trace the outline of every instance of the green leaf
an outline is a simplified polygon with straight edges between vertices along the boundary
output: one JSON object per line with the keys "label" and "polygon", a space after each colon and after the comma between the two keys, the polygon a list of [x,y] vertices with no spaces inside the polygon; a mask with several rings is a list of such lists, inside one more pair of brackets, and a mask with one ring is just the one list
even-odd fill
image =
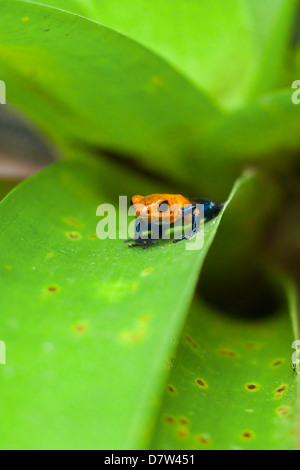
{"label": "green leaf", "polygon": [[[157,405],[155,399],[163,389],[167,371],[164,361],[173,351],[174,343],[180,334],[201,266],[218,227],[221,217],[206,225],[204,248],[199,251],[185,250],[192,241],[175,244],[167,242],[147,250],[129,249],[121,239],[100,241],[95,237],[96,225],[99,221],[95,216],[98,205],[104,203],[118,204],[118,194],[128,194],[128,188],[135,192],[148,191],[150,186],[143,179],[137,183],[134,177],[108,164],[87,166],[75,162],[58,164],[25,182],[0,204],[1,232],[0,236],[1,316],[1,340],[5,341],[7,349],[7,365],[0,368],[1,401],[0,406],[1,448],[78,448],[127,449],[144,447],[149,439]],[[231,196],[238,190],[242,180],[237,183]]]}
{"label": "green leaf", "polygon": [[238,318],[223,314],[199,300],[195,301],[187,321],[168,382],[168,388],[165,393],[151,448],[159,449],[270,450],[297,450],[297,430],[299,391],[297,374],[292,370],[292,343],[297,337],[297,331],[294,327],[297,321],[297,309],[295,291],[288,287],[289,304],[275,315],[253,320]]}
{"label": "green leaf", "polygon": [[87,2],[83,0],[47,0],[47,4],[85,15],[126,35],[145,45],[168,61],[200,87],[204,89],[219,102],[227,107],[234,107],[243,104],[250,94],[264,94],[280,84],[285,51],[288,44],[297,0],[266,0],[262,2],[258,0],[191,0],[187,2],[183,0],[151,0],[125,0],[121,2],[113,0],[94,0]]}
{"label": "green leaf", "polygon": [[[254,100],[248,105],[236,111],[221,117],[217,118],[207,131],[206,140],[203,145],[207,152],[214,155],[215,163],[219,158],[220,162],[224,159],[237,159],[269,157],[274,158],[274,153],[281,153],[282,149],[291,150],[296,150],[300,148],[300,136],[299,132],[300,118],[299,107],[295,106],[292,101],[292,95],[295,90],[287,88],[260,97]],[[217,141],[213,139],[214,134],[219,136]]]}
{"label": "green leaf", "polygon": [[[256,166],[272,167],[272,172],[276,168],[281,172],[294,159],[296,164],[300,147],[300,106],[292,103],[292,94],[296,91],[289,88],[268,94],[254,100],[246,106],[238,110],[225,114],[217,116],[206,129],[205,133],[198,142],[200,151],[198,156],[191,153],[186,160],[186,168],[197,168],[201,179],[196,172],[195,179],[190,174],[190,183],[195,193],[200,184],[203,194],[214,194],[215,198],[223,197],[229,189],[232,179],[244,168],[245,164]],[[185,174],[183,169],[181,173],[182,179]]]}
{"label": "green leaf", "polygon": [[257,70],[252,84],[250,90],[249,96],[261,95],[267,93],[280,87],[285,87],[291,85],[286,83],[284,75],[284,71],[287,66],[287,54],[288,50],[298,4],[298,0],[265,0],[262,2],[259,0],[247,0],[247,5],[253,16],[255,27],[255,37],[257,41],[257,48],[259,57]]}

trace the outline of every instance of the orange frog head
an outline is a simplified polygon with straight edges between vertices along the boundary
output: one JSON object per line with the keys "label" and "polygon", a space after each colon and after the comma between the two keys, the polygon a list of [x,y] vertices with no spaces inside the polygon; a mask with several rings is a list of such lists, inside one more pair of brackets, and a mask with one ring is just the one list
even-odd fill
{"label": "orange frog head", "polygon": [[163,223],[165,221],[172,224],[181,218],[183,214],[182,211],[185,205],[190,205],[192,204],[188,199],[181,195],[165,194],[153,194],[146,196],[136,195],[132,197],[131,204],[134,205],[136,212],[136,216],[141,218],[148,219],[148,222],[159,222]]}

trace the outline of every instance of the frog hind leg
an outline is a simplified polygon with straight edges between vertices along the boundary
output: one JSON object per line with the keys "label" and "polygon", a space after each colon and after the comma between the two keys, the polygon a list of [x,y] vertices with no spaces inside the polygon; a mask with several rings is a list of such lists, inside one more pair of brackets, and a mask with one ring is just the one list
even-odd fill
{"label": "frog hind leg", "polygon": [[196,207],[194,206],[191,207],[193,208],[188,208],[189,213],[192,209],[192,227],[191,231],[186,234],[182,235],[177,239],[175,239],[174,238],[173,243],[178,243],[178,242],[183,240],[187,240],[194,236],[197,233],[198,229],[198,225],[201,216],[200,213],[196,212]]}

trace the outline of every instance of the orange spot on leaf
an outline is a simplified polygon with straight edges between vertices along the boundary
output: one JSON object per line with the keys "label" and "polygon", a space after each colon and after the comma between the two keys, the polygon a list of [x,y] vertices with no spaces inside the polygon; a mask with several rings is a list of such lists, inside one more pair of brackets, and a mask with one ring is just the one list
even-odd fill
{"label": "orange spot on leaf", "polygon": [[188,434],[186,430],[185,429],[181,429],[181,428],[177,430],[177,434],[180,438],[184,439],[186,438]]}
{"label": "orange spot on leaf", "polygon": [[242,438],[246,440],[252,440],[254,437],[254,433],[251,431],[244,431],[242,434]]}
{"label": "orange spot on leaf", "polygon": [[68,237],[73,240],[77,240],[81,238],[81,235],[77,232],[71,232],[67,234]]}
{"label": "orange spot on leaf", "polygon": [[196,380],[196,384],[201,388],[206,388],[208,387],[205,381],[199,378],[197,379]]}
{"label": "orange spot on leaf", "polygon": [[259,387],[258,386],[257,384],[251,383],[252,384],[247,384],[246,387],[247,390],[251,392],[257,391]]}
{"label": "orange spot on leaf", "polygon": [[165,416],[164,418],[165,422],[169,423],[167,424],[172,424],[174,422],[174,418],[171,416]]}

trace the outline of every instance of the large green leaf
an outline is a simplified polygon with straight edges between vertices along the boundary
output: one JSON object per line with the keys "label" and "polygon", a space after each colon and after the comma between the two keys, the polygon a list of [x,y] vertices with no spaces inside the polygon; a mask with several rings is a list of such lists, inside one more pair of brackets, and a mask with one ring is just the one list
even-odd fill
{"label": "large green leaf", "polygon": [[[292,343],[297,337],[297,329],[292,327],[297,323],[297,311],[294,292],[288,288],[288,295],[290,299],[277,314],[255,320],[243,319],[242,314],[239,319],[222,314],[199,300],[195,301],[187,321],[172,369],[151,448],[160,449],[213,449],[217,450],[242,449],[269,450],[296,449],[298,436],[297,430],[299,390],[299,383],[297,375],[292,368]],[[291,318],[288,311],[290,306]]]}
{"label": "large green leaf", "polygon": [[[58,164],[19,186],[0,206],[1,233],[0,237],[1,315],[1,339],[7,344],[7,365],[0,368],[1,401],[0,406],[1,448],[141,448],[148,442],[156,408],[154,397],[161,394],[167,370],[163,362],[171,353],[183,325],[200,269],[220,221],[220,217],[206,226],[204,248],[199,251],[187,251],[185,242],[175,245],[169,242],[147,250],[129,249],[122,240],[99,240],[95,238],[97,206],[102,203],[118,204],[118,194],[127,194],[129,186],[133,192],[147,191],[151,186],[144,181],[140,181],[112,166],[91,164],[87,166],[75,162]],[[239,188],[240,180],[232,194]]]}
{"label": "large green leaf", "polygon": [[63,147],[71,148],[86,145],[118,150],[136,160],[142,155],[153,172],[159,172],[162,168],[172,176],[176,168],[171,162],[178,160],[184,167],[184,157],[190,153],[193,135],[200,136],[210,121],[217,113],[213,103],[162,60],[133,41],[107,28],[83,18],[52,8],[19,1],[1,1],[0,6],[0,51],[1,79],[6,82],[8,91],[7,96],[8,102],[23,110],[30,118],[36,121],[45,132]]}
{"label": "large green leaf", "polygon": [[243,103],[254,87],[258,95],[279,84],[284,52],[291,29],[296,0],[266,0],[262,2],[255,0],[192,0],[188,2],[184,0],[154,0],[150,2],[146,0],[123,0],[121,3],[115,0],[94,0],[87,2],[83,0],[46,0],[47,4],[84,15],[123,33],[148,47],[166,59],[185,75],[213,96],[218,101],[228,107]]}
{"label": "large green leaf", "polygon": [[271,156],[282,150],[297,150],[300,146],[298,129],[300,116],[297,107],[292,105],[290,90],[265,96],[232,113],[221,114],[207,98],[161,59],[126,37],[88,20],[56,9],[26,2],[1,0],[0,5],[0,58],[2,78],[7,82],[9,101],[22,110],[64,149],[64,154],[72,156],[80,146],[86,147],[90,153],[99,153],[99,149],[107,149],[110,156],[116,154],[127,162],[134,162],[156,174],[162,174],[166,178],[179,180],[195,195],[201,193],[226,195],[233,180],[240,172],[240,165],[254,157]]}
{"label": "large green leaf", "polygon": [[[293,159],[297,163],[298,154],[300,149],[300,106],[292,103],[292,94],[294,90],[287,88],[255,99],[248,105],[238,110],[229,113],[217,116],[206,129],[200,140],[195,146],[185,160],[185,167],[181,171],[182,179],[185,174],[185,169],[193,167],[198,168],[201,179],[195,172],[196,180],[190,174],[190,183],[193,191],[197,192],[197,185],[201,188],[203,193],[213,194],[217,197],[224,197],[224,192],[229,190],[229,185],[234,175],[236,176],[246,164],[250,165],[271,167],[273,172],[278,171],[280,175]],[[194,151],[197,145],[202,151],[197,155]]]}
{"label": "large green leaf", "polygon": [[[213,155],[215,162],[219,159],[218,161],[234,159],[253,159],[258,157],[267,156],[274,158],[274,154],[282,152],[282,148],[289,151],[300,149],[300,135],[298,131],[300,123],[300,108],[292,103],[292,95],[293,91],[290,87],[260,97],[254,100],[247,106],[225,116],[217,117],[208,129],[205,136],[206,142],[203,142],[203,148],[207,151],[208,155]],[[219,139],[212,139],[216,134]]]}

